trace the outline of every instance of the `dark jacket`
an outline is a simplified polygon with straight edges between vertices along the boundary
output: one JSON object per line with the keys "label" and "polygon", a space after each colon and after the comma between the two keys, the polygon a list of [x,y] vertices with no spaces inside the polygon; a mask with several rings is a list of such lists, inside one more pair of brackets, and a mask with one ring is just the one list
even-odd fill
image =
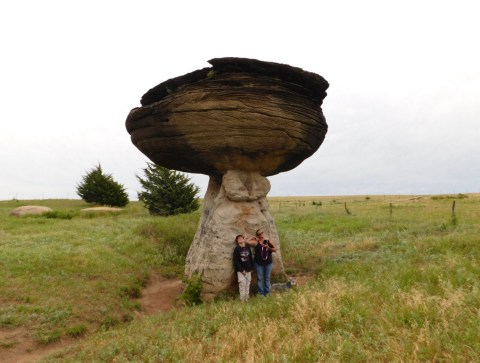
{"label": "dark jacket", "polygon": [[233,255],[233,261],[234,267],[236,272],[240,272],[244,271],[249,272],[253,270],[253,260],[251,251],[249,246],[241,247],[237,245],[234,250]]}
{"label": "dark jacket", "polygon": [[[254,260],[257,265],[268,265],[272,263],[273,263],[272,256],[272,251],[264,245],[260,244],[262,243],[258,243],[255,247],[255,256]],[[270,240],[264,240],[263,242],[269,246],[272,247],[274,246],[268,241]]]}

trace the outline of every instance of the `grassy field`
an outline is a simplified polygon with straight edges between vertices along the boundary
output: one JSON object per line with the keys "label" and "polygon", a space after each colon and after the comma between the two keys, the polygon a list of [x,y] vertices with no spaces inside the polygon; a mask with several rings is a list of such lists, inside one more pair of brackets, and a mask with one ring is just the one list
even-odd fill
{"label": "grassy field", "polygon": [[[79,201],[0,202],[0,329],[26,328],[44,345],[67,336],[82,336],[81,343],[66,351],[47,358],[45,362],[204,362],[339,362],[442,361],[455,362],[480,361],[480,194],[443,196],[381,196],[270,198],[269,203],[281,238],[283,259],[287,272],[293,275],[309,274],[315,277],[308,285],[264,299],[254,297],[245,305],[236,300],[226,299],[141,319],[134,319],[134,311],[140,308],[136,299],[153,272],[169,276],[181,276],[183,260],[198,223],[199,213],[167,218],[150,217],[139,203],[131,203],[123,213],[102,215],[82,215],[77,211],[86,205]],[[21,204],[42,204],[63,212],[55,218],[38,217],[16,218],[7,215],[10,210]],[[0,340],[0,349],[7,349],[17,342]]]}
{"label": "grassy field", "polygon": [[[44,200],[45,201],[0,202],[0,328],[27,327],[39,343],[47,344],[68,336],[76,336],[112,327],[132,320],[136,310],[140,309],[139,303],[135,301],[153,271],[169,276],[181,276],[183,260],[197,226],[199,213],[171,218],[151,218],[140,203],[131,203],[123,213],[80,213],[80,209],[89,206],[80,201]],[[44,205],[53,208],[57,213],[50,217],[32,216],[19,218],[8,215],[12,209],[22,205]],[[10,346],[16,342],[0,341],[0,348]]]}

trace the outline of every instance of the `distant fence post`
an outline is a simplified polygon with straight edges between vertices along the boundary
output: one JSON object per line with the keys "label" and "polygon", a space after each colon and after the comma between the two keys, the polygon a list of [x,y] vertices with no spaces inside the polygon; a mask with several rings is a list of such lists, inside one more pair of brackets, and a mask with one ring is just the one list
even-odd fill
{"label": "distant fence post", "polygon": [[457,218],[455,212],[456,201],[454,200],[452,204],[452,209],[451,207],[452,213],[451,217],[452,225],[455,226],[457,225]]}
{"label": "distant fence post", "polygon": [[390,219],[392,217],[393,209],[392,203],[390,201]]}

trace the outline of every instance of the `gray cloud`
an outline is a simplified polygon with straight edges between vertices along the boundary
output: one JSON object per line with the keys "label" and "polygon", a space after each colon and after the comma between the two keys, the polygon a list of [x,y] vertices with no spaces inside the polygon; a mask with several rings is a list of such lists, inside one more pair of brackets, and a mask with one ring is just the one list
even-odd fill
{"label": "gray cloud", "polygon": [[[130,142],[124,123],[129,110],[138,105],[142,94],[160,82],[206,66],[210,57],[239,56],[291,64],[322,75],[332,84],[323,107],[330,130],[319,151],[294,170],[272,177],[271,195],[406,194],[480,192],[480,129],[477,124],[480,113],[480,52],[476,44],[480,28],[472,2],[460,0],[453,7],[447,2],[430,1],[418,2],[408,0],[395,5],[380,1],[324,3],[300,2],[293,6],[271,1],[258,3],[248,0],[235,10],[238,16],[232,19],[230,9],[216,6],[215,1],[191,2],[188,11],[180,4],[143,1],[127,4],[112,2],[84,2],[82,7],[62,2],[39,3],[28,0],[29,12],[23,12],[24,5],[10,1],[0,16],[0,32],[6,34],[0,76],[0,123],[0,199],[74,198],[76,185],[86,171],[100,162],[105,170],[126,187],[133,199],[139,186],[134,174],[140,174],[147,160]],[[193,179],[205,193],[208,177],[192,174]],[[273,4],[276,10],[275,16],[270,16]],[[241,19],[249,18],[248,27]]]}

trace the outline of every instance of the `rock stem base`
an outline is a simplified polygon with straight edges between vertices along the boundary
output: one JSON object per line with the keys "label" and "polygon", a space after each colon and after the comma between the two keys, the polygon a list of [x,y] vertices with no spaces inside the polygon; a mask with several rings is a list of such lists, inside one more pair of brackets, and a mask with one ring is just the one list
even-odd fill
{"label": "rock stem base", "polygon": [[256,172],[249,172],[234,170],[230,170],[221,177],[211,176],[206,194],[203,203],[203,213],[194,239],[187,255],[185,273],[187,277],[191,277],[193,273],[199,273],[202,277],[203,285],[202,296],[204,300],[209,300],[221,291],[233,288],[236,284],[236,276],[233,269],[232,256],[235,245],[235,236],[240,234],[247,238],[254,236],[257,229],[263,229],[266,234],[266,238],[271,239],[279,249],[273,256],[273,275],[284,274],[279,238],[274,221],[269,211],[269,207],[266,197],[270,189],[270,181]]}

